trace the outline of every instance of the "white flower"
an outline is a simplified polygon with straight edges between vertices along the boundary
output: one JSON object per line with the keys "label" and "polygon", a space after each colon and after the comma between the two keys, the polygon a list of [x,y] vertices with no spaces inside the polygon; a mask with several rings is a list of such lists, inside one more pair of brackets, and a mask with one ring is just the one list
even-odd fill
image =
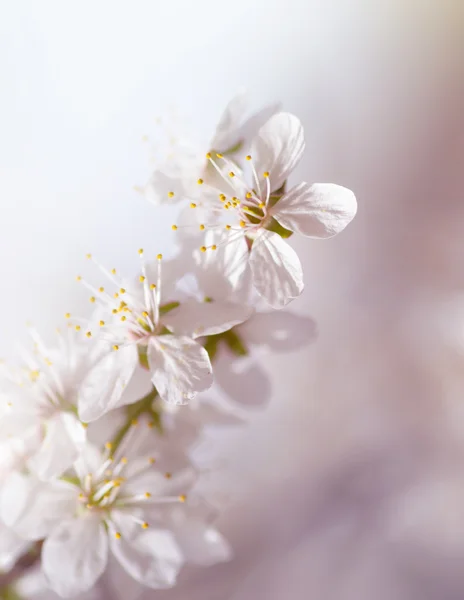
{"label": "white flower", "polygon": [[[275,308],[281,308],[301,293],[303,289],[303,277],[301,265],[297,255],[277,231],[280,226],[289,231],[283,233],[297,232],[309,237],[328,238],[342,231],[356,214],[357,206],[354,194],[346,188],[332,184],[298,184],[287,192],[283,191],[289,176],[300,160],[304,149],[304,141],[302,125],[296,117],[287,113],[280,113],[275,115],[262,127],[253,143],[253,154],[246,157],[251,169],[251,183],[247,183],[240,172],[228,158],[220,153],[208,153],[207,157],[220,176],[228,180],[230,197],[218,190],[213,204],[202,203],[201,219],[206,211],[214,220],[201,226],[219,232],[219,239],[216,243],[204,246],[202,250],[214,250],[221,245],[242,240],[241,256],[243,268],[249,263],[255,288],[268,303]],[[222,212],[227,219],[226,225],[221,224],[217,215]],[[206,201],[212,199],[211,186],[207,185]],[[192,208],[198,208],[197,204],[191,203]],[[224,174],[224,164],[229,172]],[[204,181],[199,180],[203,187]]]}
{"label": "white flower", "polygon": [[[181,550],[188,543],[191,551],[196,534],[198,546],[204,555],[205,542],[210,548],[210,563],[225,560],[228,555],[226,542],[208,525],[200,526],[198,513],[194,509],[190,520],[186,492],[194,481],[193,469],[188,469],[176,474],[162,473],[157,469],[155,456],[140,456],[137,450],[141,436],[135,423],[113,456],[110,443],[102,454],[89,444],[64,481],[43,482],[18,474],[7,482],[2,494],[2,514],[6,523],[26,539],[33,540],[45,538],[42,551],[42,568],[51,588],[63,597],[70,597],[90,589],[106,569],[109,551],[134,579],[151,588],[166,588],[174,585],[179,570],[190,554]],[[185,505],[184,511],[170,515],[170,511],[178,505]]]}
{"label": "white flower", "polygon": [[2,413],[0,421],[0,436],[16,441],[24,448],[16,450],[23,456],[24,461],[42,480],[59,475],[75,461],[86,440],[85,428],[76,415],[80,386],[84,377],[92,370],[99,357],[97,347],[81,342],[75,333],[69,329],[64,333],[58,333],[58,346],[51,348],[47,348],[37,332],[31,328],[30,333],[35,342],[35,351],[30,354],[23,352],[24,366],[18,369],[3,364],[2,379],[3,405],[0,409]]}
{"label": "white flower", "polygon": [[201,144],[189,142],[182,136],[169,135],[170,141],[174,138],[176,142],[166,159],[156,168],[144,190],[146,197],[155,204],[166,202],[172,203],[187,197],[192,200],[199,198],[199,191],[196,185],[197,178],[201,177],[209,183],[215,182],[220,186],[220,181],[216,176],[215,172],[204,158],[207,151],[220,152],[234,160],[243,146],[267,119],[278,110],[278,105],[269,105],[258,112],[249,116],[247,95],[243,92],[233,98],[226,107],[218,122],[215,130],[210,139]]}
{"label": "white flower", "polygon": [[[110,273],[104,270],[118,290],[111,295],[104,291],[95,295],[109,313],[98,322],[106,340],[113,350],[100,361],[99,368],[85,379],[79,401],[79,416],[86,421],[95,420],[107,411],[122,405],[125,401],[122,395],[125,386],[139,363],[150,370],[152,382],[162,399],[173,404],[184,404],[195,397],[197,393],[209,388],[212,383],[212,368],[207,352],[194,338],[222,332],[245,320],[252,313],[248,307],[229,302],[205,302],[191,301],[162,303],[161,288],[162,279],[161,274],[162,256],[158,255],[155,272],[151,276],[143,259],[143,251],[139,250],[141,261],[141,272],[136,287],[126,284],[118,278],[114,269]],[[109,377],[103,376],[106,370]]]}

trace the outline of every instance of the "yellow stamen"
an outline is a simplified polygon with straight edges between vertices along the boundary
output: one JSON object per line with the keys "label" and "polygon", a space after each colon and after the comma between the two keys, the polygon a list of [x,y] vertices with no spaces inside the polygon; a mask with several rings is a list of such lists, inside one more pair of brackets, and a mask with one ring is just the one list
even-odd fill
{"label": "yellow stamen", "polygon": [[178,229],[177,225],[173,224],[171,227],[172,230],[175,231]]}
{"label": "yellow stamen", "polygon": [[204,182],[205,181],[201,178],[200,177],[197,181],[198,186],[199,185],[202,185]]}
{"label": "yellow stamen", "polygon": [[201,246],[200,248],[201,252],[206,252],[206,246]]}
{"label": "yellow stamen", "polygon": [[168,193],[168,197],[171,198],[173,198],[175,196],[174,192],[170,191]]}
{"label": "yellow stamen", "polygon": [[157,253],[157,260],[162,260],[163,256],[160,252],[158,255]]}
{"label": "yellow stamen", "polygon": [[113,350],[115,351],[119,350],[119,346],[116,344],[113,345]]}

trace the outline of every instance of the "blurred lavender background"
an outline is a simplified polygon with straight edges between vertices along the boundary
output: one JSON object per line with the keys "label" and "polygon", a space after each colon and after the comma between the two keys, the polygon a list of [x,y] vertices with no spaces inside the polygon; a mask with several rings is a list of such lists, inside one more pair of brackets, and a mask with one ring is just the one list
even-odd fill
{"label": "blurred lavender background", "polygon": [[[304,121],[308,149],[298,172],[310,181],[333,181],[354,189],[359,201],[359,216],[348,230],[332,241],[293,240],[305,267],[306,292],[290,309],[317,321],[317,340],[293,352],[266,357],[264,367],[274,390],[267,408],[253,411],[250,427],[217,440],[217,459],[209,480],[226,507],[219,524],[235,546],[236,560],[207,570],[185,571],[178,589],[161,593],[147,592],[147,597],[221,599],[460,600],[464,597],[464,343],[464,4],[454,0],[264,0],[139,2],[4,2],[0,7],[0,115],[1,283],[0,350],[7,356],[29,318],[44,332],[58,324],[66,310],[81,310],[85,296],[73,281],[87,251],[125,270],[135,268],[138,247],[168,253],[174,244],[169,211],[155,211],[132,187],[145,182],[150,172],[150,144],[143,137],[155,138],[157,118],[169,107],[188,117],[194,130],[208,131],[230,97],[242,86],[249,90],[256,106],[277,100]],[[102,582],[110,596],[116,582]]]}

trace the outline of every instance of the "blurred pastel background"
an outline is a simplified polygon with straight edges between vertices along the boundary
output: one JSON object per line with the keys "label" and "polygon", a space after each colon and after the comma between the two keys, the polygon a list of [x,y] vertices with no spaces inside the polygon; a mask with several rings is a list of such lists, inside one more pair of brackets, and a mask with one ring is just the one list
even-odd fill
{"label": "blurred pastel background", "polygon": [[308,149],[297,173],[309,181],[332,181],[354,189],[359,201],[359,217],[343,234],[331,241],[292,240],[304,263],[306,291],[290,308],[317,321],[317,339],[296,351],[267,357],[264,366],[273,386],[270,404],[252,411],[250,427],[217,440],[217,481],[227,499],[219,525],[232,541],[237,557],[230,564],[185,573],[179,588],[165,593],[146,592],[148,597],[248,600],[307,600],[461,600],[464,596],[464,409],[464,4],[459,0],[277,0],[191,1],[6,2],[0,4],[0,352],[7,357],[30,319],[44,332],[61,323],[64,311],[81,311],[86,299],[74,280],[90,250],[104,262],[128,270],[135,268],[138,248],[170,254],[174,243],[169,210],[155,210],[132,187],[146,182],[150,172],[150,139],[155,138],[158,117],[168,109],[184,115],[201,136],[212,127],[227,101],[241,88],[247,88],[256,107],[278,100],[304,121]]}

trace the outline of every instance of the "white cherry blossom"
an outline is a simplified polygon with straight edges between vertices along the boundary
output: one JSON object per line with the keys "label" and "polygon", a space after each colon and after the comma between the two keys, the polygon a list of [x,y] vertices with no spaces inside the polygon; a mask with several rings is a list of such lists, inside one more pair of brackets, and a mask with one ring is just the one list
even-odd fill
{"label": "white cherry blossom", "polygon": [[[89,374],[84,381],[79,400],[79,416],[86,421],[93,421],[108,411],[124,404],[123,390],[139,364],[150,370],[151,380],[163,400],[175,404],[184,404],[212,385],[212,368],[207,352],[195,339],[201,336],[220,333],[247,319],[252,311],[246,306],[230,302],[200,302],[194,300],[162,303],[162,256],[158,255],[155,268],[148,269],[140,249],[141,272],[135,285],[118,278],[115,269],[108,271],[99,265],[115,286],[115,293],[109,294],[102,286],[93,292],[101,305],[99,328],[111,350],[100,360],[99,369]],[[108,377],[102,376],[107,371]]]}
{"label": "white cherry blossom", "polygon": [[92,370],[98,362],[100,355],[98,347],[80,336],[69,328],[63,332],[58,332],[57,344],[48,348],[35,329],[30,328],[29,332],[34,341],[34,352],[22,352],[23,365],[19,367],[3,364],[1,383],[3,403],[0,425],[0,435],[9,440],[23,446],[22,453],[25,462],[39,478],[46,479],[59,475],[75,461],[85,443],[86,436],[85,427],[76,415],[82,381]]}
{"label": "white cherry blossom", "polygon": [[314,238],[328,238],[340,233],[356,215],[357,205],[354,194],[346,188],[335,184],[314,184],[300,183],[286,192],[287,180],[299,162],[304,150],[303,128],[298,118],[288,113],[278,113],[270,118],[260,130],[252,145],[252,153],[246,156],[251,176],[248,183],[242,172],[223,154],[207,152],[207,158],[220,176],[230,185],[228,194],[218,189],[212,195],[212,186],[202,179],[197,180],[201,187],[207,188],[202,206],[191,203],[192,208],[201,209],[199,218],[204,221],[200,226],[215,232],[217,240],[202,247],[203,252],[214,251],[221,246],[241,240],[241,251],[236,253],[241,257],[243,270],[249,264],[256,290],[273,308],[281,308],[303,292],[303,274],[298,256],[283,238],[295,232]]}

